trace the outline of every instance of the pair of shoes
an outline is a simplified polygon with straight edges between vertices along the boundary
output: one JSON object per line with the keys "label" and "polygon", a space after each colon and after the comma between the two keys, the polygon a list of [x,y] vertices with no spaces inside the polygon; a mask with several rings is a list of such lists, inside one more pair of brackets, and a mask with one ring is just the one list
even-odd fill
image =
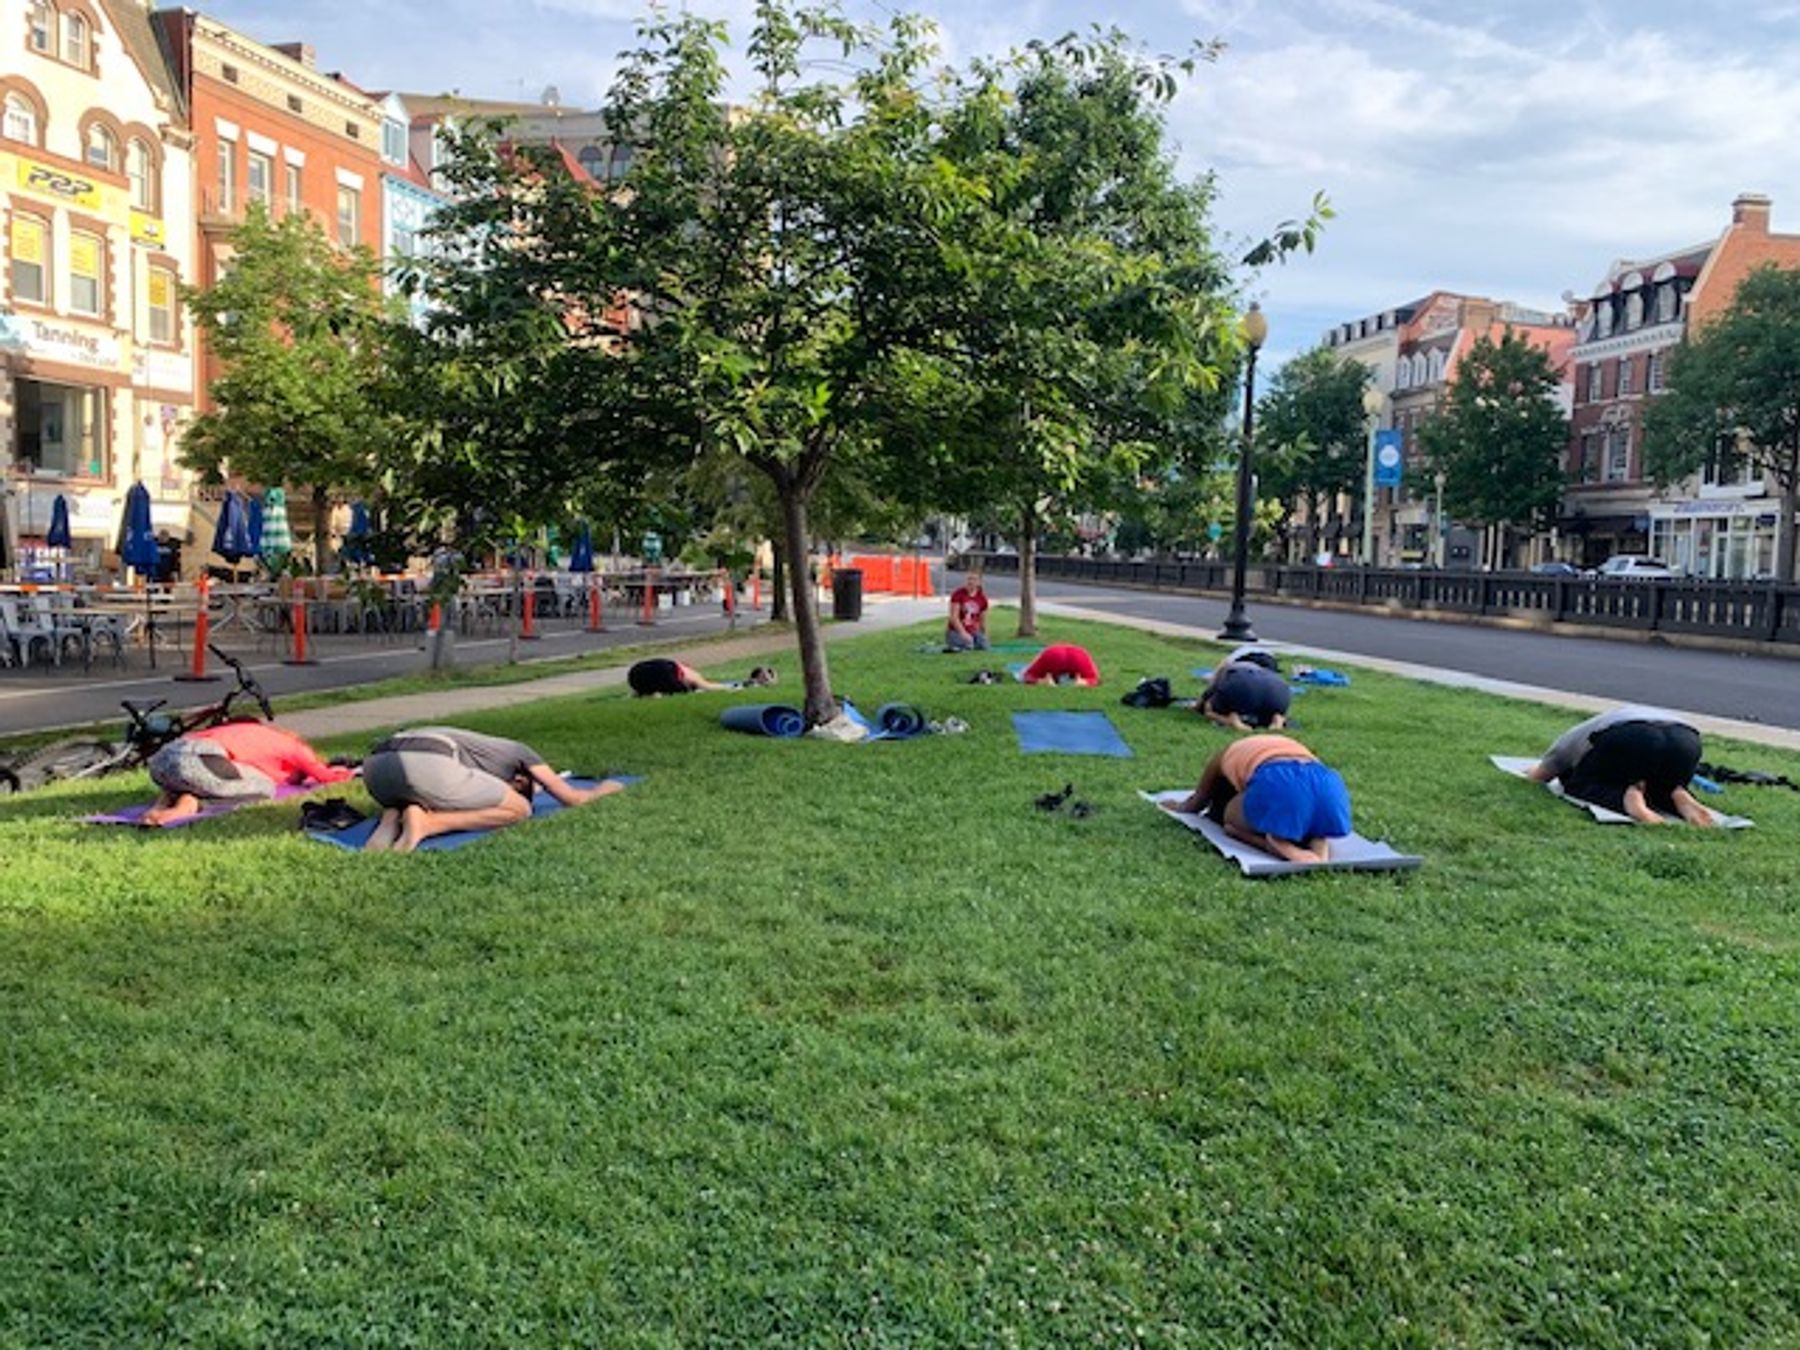
{"label": "pair of shoes", "polygon": [[302,805],[300,816],[300,829],[307,831],[339,832],[351,828],[367,819],[366,815],[353,807],[343,798],[329,798],[322,801],[307,802]]}
{"label": "pair of shoes", "polygon": [[1074,793],[1073,783],[1069,783],[1059,792],[1046,793],[1036,798],[1034,804],[1037,809],[1049,812],[1054,812],[1061,809],[1064,804]]}
{"label": "pair of shoes", "polygon": [[967,683],[977,685],[993,685],[999,683],[1001,679],[1000,673],[989,669],[983,669],[977,671],[968,678]]}
{"label": "pair of shoes", "polygon": [[971,726],[964,720],[955,716],[950,716],[934,728],[943,734],[955,735],[968,733]]}

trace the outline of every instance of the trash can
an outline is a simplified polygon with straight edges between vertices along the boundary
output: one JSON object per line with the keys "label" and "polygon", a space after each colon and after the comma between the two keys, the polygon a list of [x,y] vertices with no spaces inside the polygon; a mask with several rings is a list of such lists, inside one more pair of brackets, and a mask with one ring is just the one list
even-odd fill
{"label": "trash can", "polygon": [[839,568],[831,573],[833,596],[833,618],[841,622],[861,621],[862,613],[863,589],[863,571],[856,568]]}

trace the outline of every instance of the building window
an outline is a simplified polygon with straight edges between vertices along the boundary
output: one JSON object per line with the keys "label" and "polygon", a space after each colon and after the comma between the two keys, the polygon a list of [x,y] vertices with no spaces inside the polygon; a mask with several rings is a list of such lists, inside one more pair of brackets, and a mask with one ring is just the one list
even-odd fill
{"label": "building window", "polygon": [[69,274],[70,278],[69,307],[72,313],[97,317],[102,313],[103,300],[104,240],[98,235],[82,232],[71,232],[69,244]]}
{"label": "building window", "polygon": [[86,162],[90,165],[111,172],[118,172],[120,167],[118,140],[108,128],[99,124],[94,124],[88,129],[84,153]]}
{"label": "building window", "polygon": [[1576,475],[1578,481],[1585,484],[1599,481],[1601,469],[1601,438],[1595,433],[1588,432],[1582,435],[1580,442],[1579,457]]}
{"label": "building window", "polygon": [[1630,476],[1631,433],[1629,428],[1615,428],[1607,433],[1607,454],[1605,470],[1605,481],[1610,482],[1628,481]]}
{"label": "building window", "polygon": [[154,159],[147,143],[134,137],[129,143],[126,156],[126,174],[129,185],[131,206],[141,211],[154,213],[157,209],[156,174]]}
{"label": "building window", "polygon": [[1595,362],[1588,367],[1587,402],[1600,402],[1603,398],[1603,365],[1599,362]]}
{"label": "building window", "polygon": [[246,182],[247,201],[259,205],[267,212],[273,209],[274,175],[274,162],[271,156],[252,150],[248,152]]}
{"label": "building window", "polygon": [[285,195],[287,212],[293,214],[302,211],[302,166],[290,162],[285,165]]}
{"label": "building window", "polygon": [[303,104],[301,98],[295,95],[290,94],[286,96],[286,104],[288,111],[297,114],[303,114]]}
{"label": "building window", "polygon": [[217,207],[220,212],[228,215],[235,211],[236,203],[236,176],[235,172],[236,150],[235,141],[219,140],[217,151],[217,175],[216,190],[218,197]]}
{"label": "building window", "polygon": [[105,444],[102,401],[99,390],[20,379],[16,382],[16,458],[42,475],[62,477],[102,477],[105,471]]}
{"label": "building window", "polygon": [[147,289],[148,307],[148,329],[150,341],[155,344],[173,346],[177,341],[177,284],[174,272],[166,267],[153,266],[149,268]]}
{"label": "building window", "polygon": [[1626,298],[1626,330],[1635,330],[1642,326],[1644,310],[1643,301],[1641,293],[1635,291]]}
{"label": "building window", "polygon": [[1432,353],[1430,359],[1430,378],[1433,383],[1437,383],[1443,379],[1447,364],[1446,355],[1441,349]]}
{"label": "building window", "polygon": [[1397,362],[1394,380],[1394,388],[1396,392],[1403,391],[1409,387],[1409,363],[1404,357]]}
{"label": "building window", "polygon": [[5,97],[3,133],[6,139],[35,146],[39,144],[39,119],[35,106],[21,94],[11,92]]}
{"label": "building window", "polygon": [[50,303],[49,278],[49,227],[47,222],[37,217],[15,212],[10,224],[10,289],[12,301],[46,305]]}
{"label": "building window", "polygon": [[1647,359],[1647,375],[1646,386],[1649,393],[1661,392],[1665,387],[1665,372],[1663,353],[1657,352],[1649,355]]}
{"label": "building window", "polygon": [[28,20],[28,40],[31,51],[51,56],[54,52],[53,28],[54,24],[53,13],[49,5],[42,0],[33,0],[29,7]]}
{"label": "building window", "polygon": [[1632,381],[1632,366],[1630,357],[1621,357],[1618,361],[1618,370],[1616,396],[1625,397],[1633,392]]}
{"label": "building window", "polygon": [[603,180],[606,170],[606,152],[597,146],[590,145],[583,148],[577,155],[577,160],[581,168],[592,178],[598,181]]}
{"label": "building window", "polygon": [[1704,485],[1718,487],[1734,487],[1755,485],[1761,483],[1761,476],[1750,458],[1742,449],[1735,437],[1722,437],[1703,464],[1702,479]]}
{"label": "building window", "polygon": [[1657,290],[1656,309],[1657,322],[1662,323],[1672,322],[1675,318],[1678,298],[1676,287],[1672,281],[1661,285]]}
{"label": "building window", "polygon": [[88,23],[84,16],[73,12],[62,15],[62,59],[69,64],[84,70],[90,69],[90,36]]}
{"label": "building window", "polygon": [[1604,300],[1598,303],[1597,316],[1599,336],[1603,338],[1610,336],[1613,330],[1614,322],[1613,308],[1610,300]]}
{"label": "building window", "polygon": [[405,165],[407,158],[406,130],[399,121],[392,119],[384,119],[382,126],[382,153],[385,160],[391,163]]}
{"label": "building window", "polygon": [[339,241],[346,247],[354,247],[360,240],[360,193],[356,188],[340,185],[337,192],[337,224]]}

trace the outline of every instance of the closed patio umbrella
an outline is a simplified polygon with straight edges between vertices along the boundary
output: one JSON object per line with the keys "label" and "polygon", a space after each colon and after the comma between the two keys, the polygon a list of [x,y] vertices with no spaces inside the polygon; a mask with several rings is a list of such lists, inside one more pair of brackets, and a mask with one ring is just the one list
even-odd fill
{"label": "closed patio umbrella", "polygon": [[264,517],[263,505],[260,498],[249,497],[246,512],[246,531],[250,547],[247,556],[260,557]]}
{"label": "closed patio umbrella", "polygon": [[590,529],[586,522],[581,522],[572,549],[568,567],[571,572],[580,573],[592,573],[595,569],[594,556]]}
{"label": "closed patio umbrella", "polygon": [[366,564],[371,561],[372,553],[368,543],[371,530],[368,510],[365,504],[359,501],[352,504],[350,523],[341,552],[343,558],[351,563]]}
{"label": "closed patio umbrella", "polygon": [[147,488],[139,481],[128,490],[125,500],[119,550],[122,561],[146,578],[154,576],[160,566],[161,554],[154,532],[150,498]]}
{"label": "closed patio umbrella", "polygon": [[212,546],[213,552],[234,564],[255,553],[250,538],[248,510],[241,496],[235,490],[227,493],[222,503]]}
{"label": "closed patio umbrella", "polygon": [[284,490],[279,487],[271,487],[266,492],[263,503],[262,532],[259,547],[260,556],[271,562],[284,557],[293,549]]}
{"label": "closed patio umbrella", "polygon": [[72,541],[69,508],[66,497],[59,493],[53,500],[50,523],[46,535],[46,543],[49,547],[66,549],[72,547]]}

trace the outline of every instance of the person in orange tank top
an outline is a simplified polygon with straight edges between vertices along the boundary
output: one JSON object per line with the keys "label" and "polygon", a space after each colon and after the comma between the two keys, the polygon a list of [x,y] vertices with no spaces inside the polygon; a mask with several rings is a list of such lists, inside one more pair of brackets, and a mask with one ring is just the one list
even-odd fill
{"label": "person in orange tank top", "polygon": [[1236,740],[1216,754],[1207,765],[1196,788],[1186,799],[1163,802],[1164,808],[1179,813],[1205,813],[1233,837],[1293,863],[1321,863],[1329,860],[1329,839],[1351,833],[1351,800],[1342,778],[1301,743],[1284,735],[1258,734]]}

